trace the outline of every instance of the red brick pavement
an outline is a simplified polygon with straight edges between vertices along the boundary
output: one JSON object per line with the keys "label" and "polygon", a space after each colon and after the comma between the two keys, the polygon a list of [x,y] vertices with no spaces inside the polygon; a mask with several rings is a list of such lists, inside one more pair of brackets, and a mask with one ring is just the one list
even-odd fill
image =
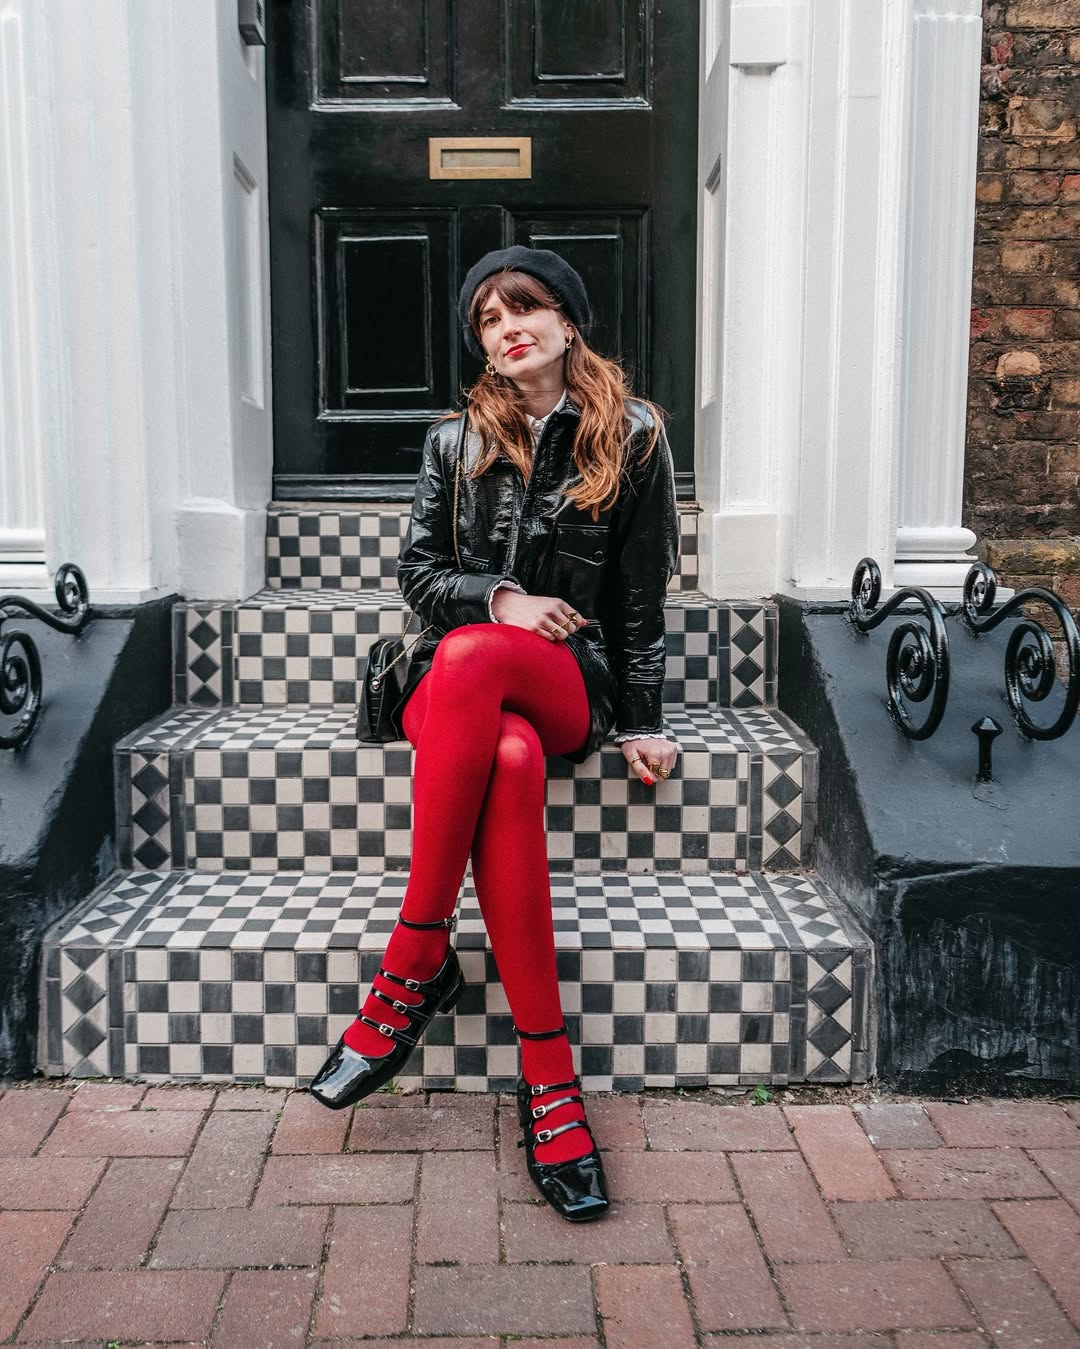
{"label": "red brick pavement", "polygon": [[350,1112],[327,1113],[304,1093],[256,1088],[0,1083],[0,1341],[12,1344],[263,1346],[354,1345],[382,1349],[512,1349],[725,1349],[1080,1349],[1080,1109],[1070,1103],[895,1103],[758,1106],[707,1091],[681,1098],[594,1097],[589,1106],[616,1202],[605,1221],[580,1228],[563,1223],[539,1200],[525,1173],[513,1108],[495,1096],[384,1095]]}

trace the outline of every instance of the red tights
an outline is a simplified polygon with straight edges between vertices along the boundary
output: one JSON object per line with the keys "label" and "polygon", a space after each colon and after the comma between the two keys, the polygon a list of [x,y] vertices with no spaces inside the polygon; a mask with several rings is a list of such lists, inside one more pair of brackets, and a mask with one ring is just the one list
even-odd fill
{"label": "red tights", "polygon": [[[515,1025],[524,1031],[549,1031],[563,1024],[556,969],[544,817],[544,756],[572,752],[587,739],[590,710],[580,669],[569,649],[512,625],[478,624],[455,629],[439,642],[431,671],[417,687],[404,712],[404,730],[416,749],[413,798],[413,856],[401,915],[412,922],[433,922],[452,914],[470,851],[478,899]],[[447,952],[445,931],[415,931],[398,925],[390,939],[383,965],[400,977],[429,978],[438,970]],[[574,1075],[569,1041],[562,1036],[545,1041],[521,1040],[523,1076],[530,1083],[568,1082]],[[535,1149],[538,1162],[557,1162],[582,1155],[593,1145],[587,1130],[574,1129]],[[391,1040],[357,1020],[345,1034],[346,1043],[360,1053],[381,1056],[391,1049]],[[409,1020],[369,995],[362,1012],[375,1020],[405,1028]],[[579,1105],[560,1106],[542,1121],[545,1128],[583,1118]],[[418,1003],[421,997],[377,977],[374,986],[395,998]],[[535,1098],[534,1105],[566,1094],[565,1089]]]}

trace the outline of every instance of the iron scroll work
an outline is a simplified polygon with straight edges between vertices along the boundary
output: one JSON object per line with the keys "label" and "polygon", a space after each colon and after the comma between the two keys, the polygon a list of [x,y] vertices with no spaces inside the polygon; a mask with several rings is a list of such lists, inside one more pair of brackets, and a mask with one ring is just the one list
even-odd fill
{"label": "iron scroll work", "polygon": [[55,579],[55,595],[62,616],[57,616],[26,598],[14,595],[0,595],[0,715],[19,718],[10,730],[0,726],[0,748],[17,749],[29,740],[41,711],[42,701],[42,666],[37,646],[30,634],[20,629],[3,632],[4,624],[20,611],[60,632],[76,636],[85,625],[90,613],[88,586],[83,572],[75,564],[65,563],[58,569]]}
{"label": "iron scroll work", "polygon": [[[882,581],[880,568],[873,558],[865,557],[858,564],[853,575],[848,619],[859,632],[866,634],[878,626],[904,603],[913,600],[919,603],[929,624],[929,631],[914,617],[906,619],[895,628],[889,642],[886,666],[889,714],[900,731],[909,739],[922,740],[932,736],[941,722],[948,696],[950,675],[949,643],[944,611],[939,601],[923,588],[913,587],[899,590],[878,610]],[[924,703],[929,697],[930,703],[926,718],[920,723],[914,722],[905,703]]]}
{"label": "iron scroll work", "polygon": [[1057,719],[1048,726],[1034,722],[1028,714],[1025,700],[1035,703],[1043,701],[1055,686],[1057,671],[1054,643],[1046,628],[1026,613],[1010,634],[1005,656],[1005,693],[1012,715],[1021,733],[1029,739],[1050,740],[1065,734],[1075,720],[1080,699],[1080,633],[1069,609],[1057,594],[1041,587],[1030,587],[1016,593],[996,611],[992,611],[997,585],[995,573],[986,564],[976,563],[971,567],[965,580],[961,613],[962,620],[972,635],[979,636],[994,629],[1006,618],[1034,602],[1042,603],[1053,611],[1062,632],[1067,658],[1064,704]]}
{"label": "iron scroll work", "polygon": [[[1034,586],[1018,592],[997,610],[992,610],[998,582],[993,571],[983,563],[974,563],[966,576],[959,616],[972,636],[984,635],[1028,605],[1039,602],[1052,610],[1060,627],[1067,660],[1064,679],[1065,697],[1059,716],[1047,726],[1032,720],[1026,704],[1044,701],[1058,682],[1054,642],[1045,626],[1026,613],[1010,634],[1005,657],[1005,696],[1017,728],[1027,739],[1048,740],[1063,736],[1074,723],[1080,703],[1080,630],[1064,601],[1050,590]],[[907,601],[918,601],[925,614],[908,618],[893,631],[887,654],[888,711],[900,731],[910,739],[922,740],[931,736],[940,724],[948,697],[950,673],[949,646],[943,605],[925,589],[914,587],[897,590],[880,610],[881,572],[874,558],[861,559],[853,573],[848,620],[862,634],[875,628]],[[930,698],[929,712],[921,724],[914,723],[904,700],[919,704]],[[918,621],[925,616],[928,628]]]}

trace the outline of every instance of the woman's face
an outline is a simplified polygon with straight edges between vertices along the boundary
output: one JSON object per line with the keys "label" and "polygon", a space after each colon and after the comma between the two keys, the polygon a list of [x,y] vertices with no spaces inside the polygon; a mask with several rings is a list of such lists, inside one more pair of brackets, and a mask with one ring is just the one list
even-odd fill
{"label": "woman's face", "polygon": [[484,304],[479,315],[480,339],[485,352],[497,372],[523,387],[553,385],[562,380],[562,365],[572,328],[557,310],[545,307],[510,307],[495,288]]}

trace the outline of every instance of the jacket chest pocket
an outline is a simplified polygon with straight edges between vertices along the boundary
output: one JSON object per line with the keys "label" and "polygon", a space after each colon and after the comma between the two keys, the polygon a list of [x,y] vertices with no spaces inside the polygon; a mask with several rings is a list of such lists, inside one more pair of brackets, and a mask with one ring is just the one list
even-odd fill
{"label": "jacket chest pocket", "polygon": [[594,620],[602,618],[604,581],[608,552],[607,529],[603,526],[559,525],[556,532],[550,593],[568,603],[585,617]]}
{"label": "jacket chest pocket", "polygon": [[556,536],[556,556],[560,563],[597,568],[603,566],[607,558],[607,531],[606,526],[558,525]]}

